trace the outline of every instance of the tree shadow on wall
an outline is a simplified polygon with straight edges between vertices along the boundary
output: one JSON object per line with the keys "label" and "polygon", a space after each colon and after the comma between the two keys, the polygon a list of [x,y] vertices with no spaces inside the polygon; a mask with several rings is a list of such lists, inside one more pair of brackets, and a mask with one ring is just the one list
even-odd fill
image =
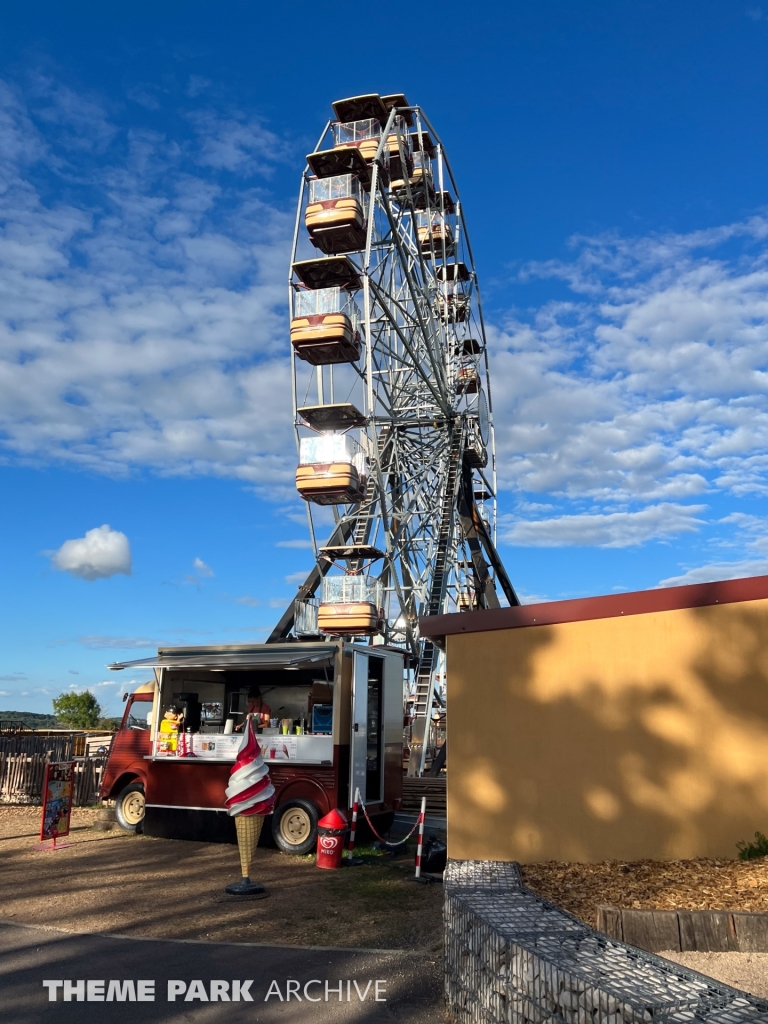
{"label": "tree shadow on wall", "polygon": [[634,652],[622,647],[622,635],[632,632],[627,619],[601,620],[610,644],[583,647],[576,659],[555,626],[518,630],[484,638],[483,662],[489,671],[476,671],[472,689],[479,703],[494,715],[485,745],[478,729],[470,744],[451,735],[454,778],[450,779],[463,813],[451,815],[452,850],[487,859],[598,861],[606,859],[677,858],[696,856],[735,856],[735,842],[768,825],[768,611],[738,604],[689,609],[686,620],[662,619],[665,633],[655,648],[653,632]]}

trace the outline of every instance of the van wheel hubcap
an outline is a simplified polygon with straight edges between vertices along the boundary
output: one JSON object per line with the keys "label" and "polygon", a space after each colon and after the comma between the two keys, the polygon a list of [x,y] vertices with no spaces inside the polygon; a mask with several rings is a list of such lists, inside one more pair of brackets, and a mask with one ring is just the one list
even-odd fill
{"label": "van wheel hubcap", "polygon": [[305,810],[299,807],[290,809],[281,817],[280,830],[282,838],[289,844],[298,846],[308,838],[311,830],[311,824],[309,816]]}
{"label": "van wheel hubcap", "polygon": [[133,791],[122,801],[122,812],[125,819],[128,824],[135,825],[139,824],[143,819],[145,815],[145,797],[143,793],[137,791]]}

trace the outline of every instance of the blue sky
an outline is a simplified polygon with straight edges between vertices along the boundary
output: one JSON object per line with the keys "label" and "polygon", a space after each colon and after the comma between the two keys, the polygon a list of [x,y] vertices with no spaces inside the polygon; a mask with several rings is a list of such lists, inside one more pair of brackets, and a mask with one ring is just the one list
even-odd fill
{"label": "blue sky", "polygon": [[489,326],[499,462],[501,551],[512,579],[527,600],[561,598],[768,572],[768,535],[764,521],[768,448],[768,134],[768,5],[721,2],[537,2],[441,6],[441,15],[416,31],[394,30],[379,9],[354,9],[351,36],[341,7],[195,1],[124,6],[85,3],[16,5],[5,15],[0,47],[0,527],[0,707],[49,712],[52,695],[89,686],[113,714],[132,678],[109,677],[106,662],[148,654],[157,644],[259,641],[280,614],[308,560],[304,512],[293,491],[285,279],[298,178],[335,98],[367,91],[402,92],[423,107],[445,141],[468,216]]}

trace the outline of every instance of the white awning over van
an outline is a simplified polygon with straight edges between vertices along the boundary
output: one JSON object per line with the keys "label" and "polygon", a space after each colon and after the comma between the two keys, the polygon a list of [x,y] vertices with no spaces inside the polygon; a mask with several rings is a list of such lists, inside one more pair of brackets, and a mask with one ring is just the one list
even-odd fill
{"label": "white awning over van", "polygon": [[332,663],[338,649],[337,644],[327,643],[320,644],[297,643],[293,644],[268,644],[256,646],[232,646],[177,648],[160,648],[156,656],[144,659],[112,664],[108,666],[112,671],[141,668],[252,669],[281,669],[318,667]]}

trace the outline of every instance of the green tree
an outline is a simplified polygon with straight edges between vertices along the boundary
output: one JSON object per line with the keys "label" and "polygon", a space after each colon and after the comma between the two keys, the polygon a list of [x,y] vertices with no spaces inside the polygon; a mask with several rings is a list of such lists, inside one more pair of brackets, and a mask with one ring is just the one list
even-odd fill
{"label": "green tree", "polygon": [[96,727],[99,719],[102,715],[102,710],[93,694],[88,691],[80,693],[63,693],[52,701],[54,712],[58,720],[64,724],[78,729],[88,729]]}

